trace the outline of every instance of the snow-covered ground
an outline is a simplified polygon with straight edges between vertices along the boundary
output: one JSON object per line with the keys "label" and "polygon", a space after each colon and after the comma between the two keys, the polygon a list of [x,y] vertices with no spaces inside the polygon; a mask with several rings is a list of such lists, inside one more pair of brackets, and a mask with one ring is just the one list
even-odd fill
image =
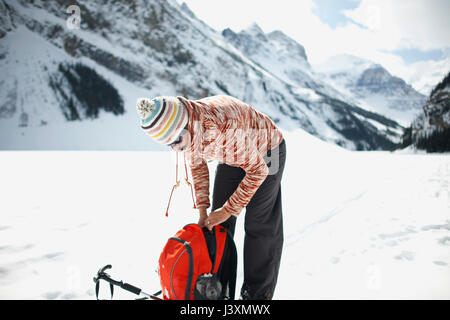
{"label": "snow-covered ground", "polygon": [[[401,299],[405,298],[450,299],[450,155],[429,155],[409,153],[365,152],[351,152],[321,141],[301,131],[285,133],[288,157],[282,185],[284,214],[285,241],[281,269],[274,299],[353,299]],[[171,188],[175,180],[175,152],[62,151],[1,151],[0,156],[0,299],[95,299],[93,276],[102,265],[112,264],[111,276],[133,284],[151,293],[160,290],[156,269],[158,257],[167,239],[185,224],[197,221],[188,187],[184,185],[175,191],[168,219],[164,215]],[[243,211],[237,225],[236,238],[239,256],[238,289],[242,283]],[[133,295],[117,288],[115,299],[134,299]],[[108,298],[109,288],[103,283],[101,297]],[[215,162],[210,162],[210,177],[213,182]]]}

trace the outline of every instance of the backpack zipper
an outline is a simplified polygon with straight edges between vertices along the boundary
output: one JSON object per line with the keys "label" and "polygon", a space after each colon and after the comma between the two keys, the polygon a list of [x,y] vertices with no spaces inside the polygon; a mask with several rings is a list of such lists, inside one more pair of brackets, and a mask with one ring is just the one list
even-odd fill
{"label": "backpack zipper", "polygon": [[171,275],[171,287],[176,299],[178,300],[173,289],[172,282],[172,274],[176,264],[185,251],[186,253],[187,251],[189,258],[189,263],[188,278],[185,293],[185,300],[190,300],[190,292],[192,284],[193,272],[193,252],[191,247],[189,243],[179,238],[173,237],[169,238],[178,242],[184,245],[186,247],[185,248],[178,258],[173,267]]}

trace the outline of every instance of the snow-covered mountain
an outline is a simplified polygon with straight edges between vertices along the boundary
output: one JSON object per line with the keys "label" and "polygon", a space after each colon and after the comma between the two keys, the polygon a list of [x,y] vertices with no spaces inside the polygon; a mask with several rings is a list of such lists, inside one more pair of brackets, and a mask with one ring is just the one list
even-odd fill
{"label": "snow-covered mountain", "polygon": [[257,65],[267,70],[275,76],[294,85],[305,87],[309,85],[308,81],[311,77],[311,67],[308,61],[304,47],[280,31],[276,31],[266,34],[263,31],[255,22],[249,28],[237,33],[228,28],[222,31],[222,34],[228,42],[237,48]]}
{"label": "snow-covered mountain", "polygon": [[329,59],[324,63],[313,68],[323,74],[326,78],[328,82],[334,85],[336,89],[347,94],[362,104],[364,108],[379,113],[396,121],[405,126],[409,125],[414,118],[419,114],[422,107],[426,100],[425,96],[417,91],[403,80],[390,74],[387,70],[380,65],[368,60],[350,55],[343,54],[335,56]]}
{"label": "snow-covered mountain", "polygon": [[269,116],[284,130],[300,128],[324,140],[330,141],[350,149],[367,150],[392,148],[399,138],[402,127],[395,121],[364,109],[357,103],[324,82],[311,71],[304,48],[281,32],[276,31],[266,35],[255,25],[240,34],[227,30],[220,34],[195,17],[186,5],[179,5],[175,0],[139,0],[102,3],[91,1],[77,1],[81,14],[80,28],[69,28],[69,22],[73,23],[73,13],[65,12],[72,2],[64,0],[49,1],[0,0],[0,6],[5,14],[0,21],[0,60],[1,86],[0,119],[0,149],[157,149],[161,147],[146,139],[137,126],[134,104],[138,96],[179,95],[194,99],[217,94],[229,94],[243,100]]}
{"label": "snow-covered mountain", "polygon": [[403,138],[403,146],[412,144],[416,148],[426,150],[429,152],[441,152],[450,151],[450,71],[445,78],[438,84],[434,88],[431,92],[429,97],[423,108],[423,112],[415,119],[410,127],[406,129]]}

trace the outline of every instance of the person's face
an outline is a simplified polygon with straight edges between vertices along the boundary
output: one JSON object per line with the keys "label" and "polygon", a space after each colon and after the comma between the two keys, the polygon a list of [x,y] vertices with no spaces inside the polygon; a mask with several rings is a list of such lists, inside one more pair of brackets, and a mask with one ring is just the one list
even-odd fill
{"label": "person's face", "polygon": [[189,144],[189,134],[187,130],[183,130],[183,131],[179,139],[169,146],[171,147],[173,151],[185,151],[187,148]]}

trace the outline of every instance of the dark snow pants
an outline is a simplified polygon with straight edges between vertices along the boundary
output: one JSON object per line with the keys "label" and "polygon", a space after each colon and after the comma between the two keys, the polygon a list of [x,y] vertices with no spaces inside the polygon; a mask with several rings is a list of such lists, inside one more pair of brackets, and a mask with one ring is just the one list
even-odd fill
{"label": "dark snow pants", "polygon": [[[271,299],[273,295],[277,281],[283,245],[283,233],[281,187],[281,183],[286,157],[286,146],[284,138],[279,146],[268,152],[264,159],[269,168],[269,174],[254,195],[246,207],[245,222],[244,257],[244,281],[241,291],[241,298],[246,299]],[[216,170],[213,194],[213,202],[212,211],[222,207],[234,192],[245,175],[245,171],[241,168],[219,163]],[[234,236],[236,217],[232,216],[222,224]]]}

